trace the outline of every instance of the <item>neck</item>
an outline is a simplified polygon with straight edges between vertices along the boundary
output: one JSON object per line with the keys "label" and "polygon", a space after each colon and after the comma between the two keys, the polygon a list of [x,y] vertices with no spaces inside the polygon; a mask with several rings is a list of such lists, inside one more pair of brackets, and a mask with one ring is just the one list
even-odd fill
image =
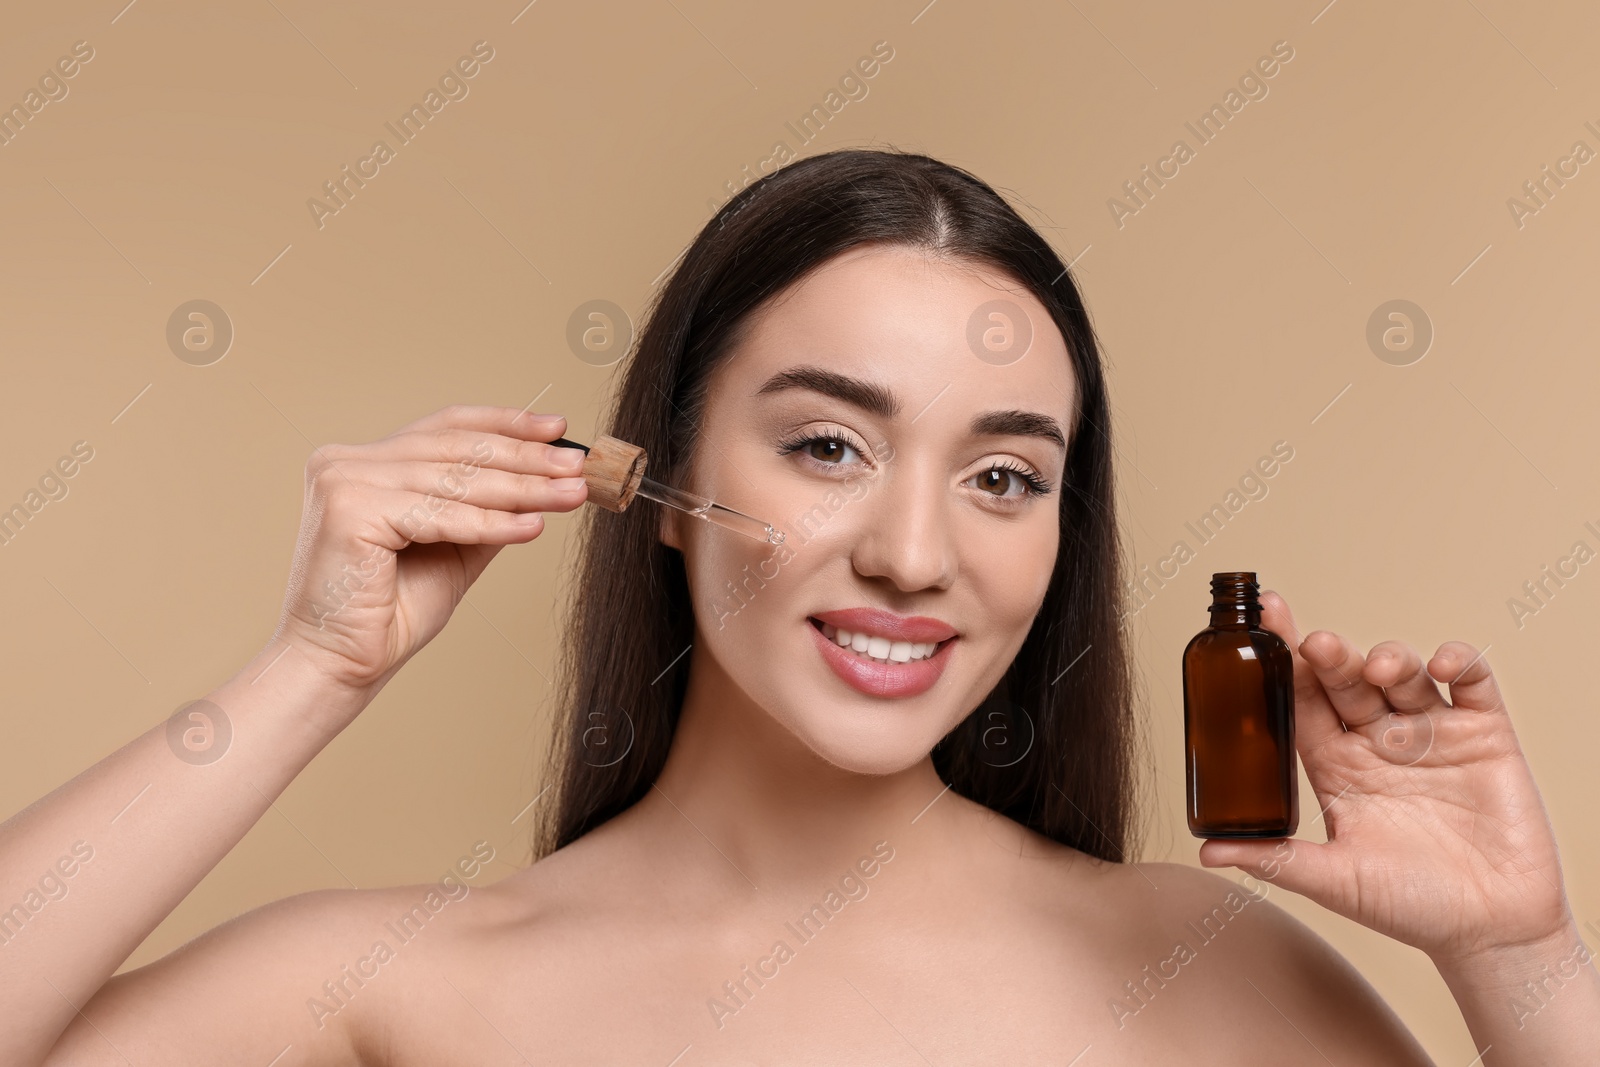
{"label": "neck", "polygon": [[698,840],[697,855],[741,884],[749,883],[763,890],[810,882],[848,866],[882,840],[897,841],[911,822],[944,788],[929,755],[905,770],[886,775],[857,774],[829,764],[739,689],[710,656],[702,656],[697,643],[681,714],[667,759],[655,786],[640,803],[640,814],[658,823],[664,841]]}

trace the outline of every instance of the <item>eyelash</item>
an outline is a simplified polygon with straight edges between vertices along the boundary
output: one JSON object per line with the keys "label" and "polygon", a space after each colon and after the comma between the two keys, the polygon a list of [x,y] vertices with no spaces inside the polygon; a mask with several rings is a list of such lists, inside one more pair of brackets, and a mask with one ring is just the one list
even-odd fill
{"label": "eyelash", "polygon": [[[860,456],[865,451],[851,435],[835,428],[830,428],[822,432],[806,432],[779,443],[778,455],[785,456],[819,442],[839,443],[855,449]],[[991,465],[979,474],[983,474],[993,470],[1004,470],[1016,475],[1025,485],[1024,496],[1045,496],[1053,491],[1053,484],[1032,470],[1007,461]],[[808,457],[815,463],[825,466],[842,466],[842,464],[834,464]]]}

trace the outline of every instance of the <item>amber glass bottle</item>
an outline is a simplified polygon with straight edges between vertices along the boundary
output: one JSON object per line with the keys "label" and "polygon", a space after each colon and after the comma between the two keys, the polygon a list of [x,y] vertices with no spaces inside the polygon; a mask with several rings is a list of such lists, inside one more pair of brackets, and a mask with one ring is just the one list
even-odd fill
{"label": "amber glass bottle", "polygon": [[1274,838],[1294,835],[1298,824],[1298,789],[1294,726],[1293,658],[1286,644],[1276,634],[1262,628],[1258,585],[1255,572],[1220,572],[1212,575],[1210,625],[1189,642],[1182,659],[1185,724],[1188,829],[1199,838]]}

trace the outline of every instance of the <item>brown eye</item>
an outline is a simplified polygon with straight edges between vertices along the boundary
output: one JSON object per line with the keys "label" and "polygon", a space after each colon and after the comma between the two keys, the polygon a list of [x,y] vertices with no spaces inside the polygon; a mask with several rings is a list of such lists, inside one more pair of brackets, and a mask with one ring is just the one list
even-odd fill
{"label": "brown eye", "polygon": [[1012,500],[1032,496],[1043,496],[1051,491],[1051,484],[1030,470],[1002,464],[990,468],[973,477],[981,490],[1000,499]]}
{"label": "brown eye", "polygon": [[[777,451],[780,456],[798,453],[820,466],[853,466],[864,462],[863,447],[857,445],[849,438],[841,434],[824,432],[808,435],[802,435],[781,443]],[[847,458],[853,453],[855,460]]]}
{"label": "brown eye", "polygon": [[1009,495],[1005,490],[1010,488],[1012,484],[1016,479],[1014,473],[1006,469],[998,468],[992,468],[978,475],[978,485],[986,491],[992,492],[997,486],[1003,491],[992,494],[1003,497]]}
{"label": "brown eye", "polygon": [[808,454],[822,462],[835,463],[842,460],[844,453],[852,447],[836,438],[819,437],[814,439],[806,445]]}

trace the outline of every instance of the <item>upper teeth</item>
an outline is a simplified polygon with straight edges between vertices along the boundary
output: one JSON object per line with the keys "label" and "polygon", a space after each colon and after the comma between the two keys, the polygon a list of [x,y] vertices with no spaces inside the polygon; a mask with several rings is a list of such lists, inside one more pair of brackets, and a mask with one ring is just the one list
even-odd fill
{"label": "upper teeth", "polygon": [[926,658],[932,655],[938,646],[938,642],[917,642],[893,641],[889,638],[865,633],[853,633],[824,622],[821,627],[824,635],[840,646],[879,661],[899,663]]}

